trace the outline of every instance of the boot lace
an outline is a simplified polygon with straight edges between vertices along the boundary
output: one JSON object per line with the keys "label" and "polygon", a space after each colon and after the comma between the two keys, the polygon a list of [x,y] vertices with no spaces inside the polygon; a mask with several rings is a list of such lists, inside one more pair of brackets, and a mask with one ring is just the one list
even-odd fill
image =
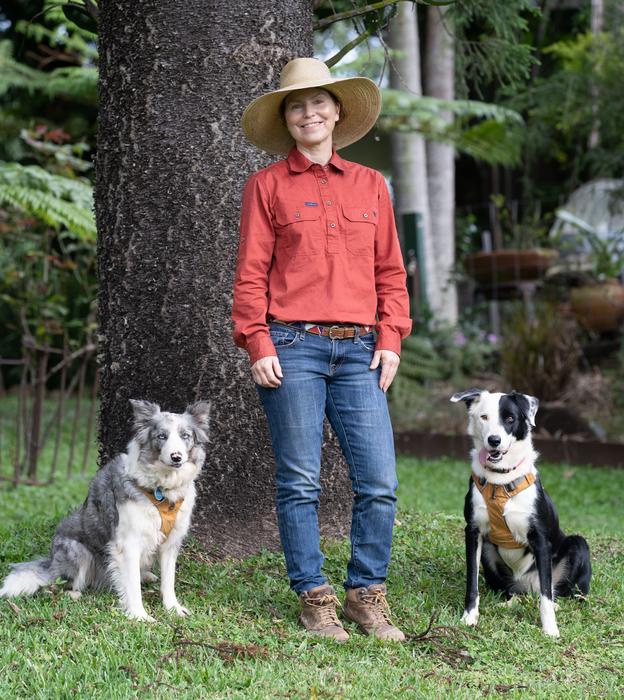
{"label": "boot lace", "polygon": [[360,597],[362,602],[372,607],[370,611],[375,618],[376,623],[386,624],[391,625],[390,616],[390,609],[386,599],[384,591],[380,590],[362,592]]}
{"label": "boot lace", "polygon": [[335,594],[326,594],[318,597],[308,597],[305,602],[308,605],[318,608],[319,616],[320,620],[323,625],[336,625],[341,626],[337,616],[336,607],[341,605]]}

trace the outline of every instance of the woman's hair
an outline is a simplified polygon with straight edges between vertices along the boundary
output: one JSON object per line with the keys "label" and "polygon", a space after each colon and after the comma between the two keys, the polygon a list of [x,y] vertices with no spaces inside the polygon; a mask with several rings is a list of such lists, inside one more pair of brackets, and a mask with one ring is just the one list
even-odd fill
{"label": "woman's hair", "polygon": [[[338,105],[340,109],[340,116],[343,121],[345,115],[343,106],[340,100],[331,91],[323,87],[318,89],[322,90],[328,93],[336,105]],[[280,104],[279,109],[279,113],[280,117],[284,122],[285,118],[286,99],[293,93],[288,93],[283,99]]]}

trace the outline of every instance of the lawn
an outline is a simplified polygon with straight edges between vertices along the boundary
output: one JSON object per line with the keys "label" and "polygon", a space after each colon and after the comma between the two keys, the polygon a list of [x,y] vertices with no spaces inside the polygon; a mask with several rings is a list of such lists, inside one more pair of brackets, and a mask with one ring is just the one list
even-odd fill
{"label": "lawn", "polygon": [[[307,637],[296,624],[297,601],[287,588],[282,555],[266,553],[241,562],[208,563],[191,539],[181,554],[177,587],[180,600],[195,613],[182,621],[163,612],[155,586],[145,589],[146,607],[159,621],[154,625],[125,620],[111,594],[87,594],[75,603],[58,588],[12,605],[0,600],[0,698],[126,698],[130,697],[239,698],[474,698],[490,696],[545,698],[622,698],[624,689],[624,471],[543,466],[542,478],[559,508],[563,529],[582,532],[590,542],[595,574],[588,602],[561,600],[558,620],[562,638],[556,641],[541,635],[537,601],[527,596],[514,609],[501,608],[495,595],[482,591],[480,627],[470,631],[459,626],[464,584],[462,502],[468,478],[468,464],[449,461],[427,462],[401,458],[398,520],[388,585],[393,614],[411,638],[403,645],[384,644],[362,636],[353,627],[350,641],[343,645]],[[45,553],[58,518],[84,497],[88,482],[79,477],[44,488],[0,486],[3,516],[0,520],[0,576],[8,571],[8,563]],[[326,572],[335,585],[340,586],[348,555],[348,543],[326,543]],[[423,636],[433,618],[433,629]]]}

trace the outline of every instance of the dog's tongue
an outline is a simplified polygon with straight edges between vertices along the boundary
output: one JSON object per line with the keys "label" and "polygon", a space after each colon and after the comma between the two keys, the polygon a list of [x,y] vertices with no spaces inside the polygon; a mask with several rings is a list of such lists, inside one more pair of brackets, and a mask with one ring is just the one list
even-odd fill
{"label": "dog's tongue", "polygon": [[489,454],[488,450],[484,448],[482,448],[479,453],[479,460],[481,465],[485,467]]}

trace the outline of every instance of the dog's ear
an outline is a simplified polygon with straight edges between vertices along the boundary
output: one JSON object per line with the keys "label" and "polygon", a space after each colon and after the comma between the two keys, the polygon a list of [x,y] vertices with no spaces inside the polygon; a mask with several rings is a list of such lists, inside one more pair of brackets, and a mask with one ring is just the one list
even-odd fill
{"label": "dog's ear", "polygon": [[198,442],[203,443],[208,442],[209,436],[208,432],[209,428],[209,417],[211,406],[209,402],[203,401],[199,401],[186,407],[186,412],[192,416],[195,427],[197,439]]}
{"label": "dog's ear", "polygon": [[529,405],[529,409],[527,414],[527,418],[531,426],[535,428],[535,418],[539,405],[539,401],[537,398],[527,394],[523,394],[523,397],[527,400]]}
{"label": "dog's ear", "polygon": [[474,400],[480,397],[484,390],[476,388],[473,388],[460,392],[455,393],[450,399],[451,402],[465,401],[467,408],[469,408]]}
{"label": "dog's ear", "polygon": [[134,415],[134,427],[137,432],[142,431],[149,427],[153,418],[160,413],[160,408],[157,404],[144,400],[138,400],[130,399]]}

